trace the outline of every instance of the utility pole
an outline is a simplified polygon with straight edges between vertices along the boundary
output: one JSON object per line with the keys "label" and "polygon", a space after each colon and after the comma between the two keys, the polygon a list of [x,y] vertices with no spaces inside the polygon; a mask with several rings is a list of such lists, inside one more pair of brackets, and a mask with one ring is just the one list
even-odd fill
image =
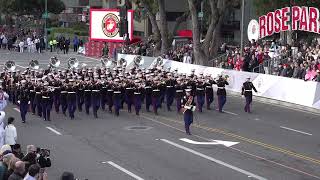
{"label": "utility pole", "polygon": [[244,47],[243,43],[244,39],[243,35],[244,37],[244,31],[243,33],[244,29],[244,16],[245,4],[245,0],[242,0],[241,13],[241,31],[240,29],[241,33],[240,52],[241,58],[243,55],[243,47],[244,49],[243,45]]}
{"label": "utility pole", "polygon": [[45,29],[44,27],[45,33],[45,50],[47,50],[48,44],[47,45],[48,41],[47,24],[48,12],[47,7],[47,0],[45,0],[45,17],[44,15],[45,19]]}

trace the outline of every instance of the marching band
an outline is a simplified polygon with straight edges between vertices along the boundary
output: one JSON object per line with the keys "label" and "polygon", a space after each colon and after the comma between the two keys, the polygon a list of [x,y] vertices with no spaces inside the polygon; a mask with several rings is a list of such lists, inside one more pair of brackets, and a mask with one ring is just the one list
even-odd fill
{"label": "marching band", "polygon": [[[50,113],[53,108],[56,113],[62,112],[67,117],[67,110],[69,118],[74,120],[76,109],[80,112],[84,109],[86,114],[92,113],[95,118],[98,118],[98,111],[100,108],[111,113],[114,112],[116,116],[120,116],[120,109],[124,108],[125,102],[127,110],[130,114],[134,106],[135,115],[139,115],[143,103],[147,112],[150,111],[150,105],[154,113],[158,115],[158,109],[163,107],[164,103],[167,110],[171,112],[174,101],[176,104],[176,110],[178,113],[187,106],[188,100],[186,96],[194,97],[191,104],[194,104],[193,108],[187,110],[184,114],[190,125],[191,119],[187,116],[193,116],[189,111],[193,111],[197,107],[198,111],[202,112],[203,106],[210,110],[214,99],[213,85],[215,84],[219,87],[217,91],[219,106],[218,108],[221,113],[226,97],[224,86],[228,85],[227,78],[221,76],[217,79],[214,79],[209,75],[204,76],[203,74],[195,75],[194,71],[189,75],[183,74],[179,74],[177,70],[172,72],[164,69],[162,65],[147,69],[139,68],[140,59],[137,66],[133,67],[128,70],[123,66],[118,66],[110,67],[110,63],[103,61],[104,66],[91,68],[85,67],[78,68],[79,62],[75,59],[68,63],[70,68],[62,69],[59,68],[60,61],[54,56],[50,61],[50,67],[45,70],[39,70],[37,62],[33,61],[32,65],[24,71],[14,70],[13,69],[2,72],[0,76],[2,87],[9,95],[9,101],[19,106],[23,124],[26,122],[26,115],[30,106],[30,111],[47,121],[51,120]],[[14,64],[10,63],[8,69],[13,68]],[[187,133],[190,134],[189,128],[186,128]]]}

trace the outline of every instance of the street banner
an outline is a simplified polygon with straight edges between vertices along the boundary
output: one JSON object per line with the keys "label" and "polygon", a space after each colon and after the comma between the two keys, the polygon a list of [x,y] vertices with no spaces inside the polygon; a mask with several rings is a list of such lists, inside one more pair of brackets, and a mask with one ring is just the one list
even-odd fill
{"label": "street banner", "polygon": [[310,32],[320,34],[320,16],[319,9],[315,7],[297,6],[291,7],[286,7],[279,9],[277,9],[273,12],[269,12],[265,15],[260,16],[258,20],[251,20],[248,26],[248,36],[250,40],[255,39],[256,41],[258,36],[260,40],[265,37],[273,35],[275,33],[280,33],[281,31],[285,31],[296,30]]}

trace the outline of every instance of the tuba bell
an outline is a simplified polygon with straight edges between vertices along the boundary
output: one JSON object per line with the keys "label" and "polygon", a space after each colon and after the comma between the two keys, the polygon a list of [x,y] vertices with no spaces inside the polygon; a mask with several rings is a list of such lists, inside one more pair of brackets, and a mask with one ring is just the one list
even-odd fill
{"label": "tuba bell", "polygon": [[50,67],[58,68],[60,65],[60,60],[56,57],[55,56],[50,58],[50,62],[49,63]]}
{"label": "tuba bell", "polygon": [[134,62],[134,66],[138,68],[144,64],[144,60],[142,56],[141,55],[137,55],[136,57],[135,55],[133,62]]}
{"label": "tuba bell", "polygon": [[29,63],[29,67],[32,69],[36,70],[39,69],[40,65],[39,67],[39,63],[38,60],[31,60]]}
{"label": "tuba bell", "polygon": [[118,66],[125,67],[127,66],[127,61],[123,58],[121,58],[118,62]]}
{"label": "tuba bell", "polygon": [[154,68],[158,67],[162,67],[164,65],[164,61],[162,57],[160,56],[158,57],[153,61],[152,66]]}
{"label": "tuba bell", "polygon": [[4,69],[10,71],[14,71],[16,69],[16,65],[14,61],[10,61],[10,60],[6,62],[5,61],[4,68]]}
{"label": "tuba bell", "polygon": [[116,66],[116,62],[109,58],[105,57],[104,56],[101,60],[101,64],[103,68],[104,67],[112,68]]}
{"label": "tuba bell", "polygon": [[72,57],[68,59],[68,68],[71,69],[75,69],[79,66],[79,62],[76,58]]}

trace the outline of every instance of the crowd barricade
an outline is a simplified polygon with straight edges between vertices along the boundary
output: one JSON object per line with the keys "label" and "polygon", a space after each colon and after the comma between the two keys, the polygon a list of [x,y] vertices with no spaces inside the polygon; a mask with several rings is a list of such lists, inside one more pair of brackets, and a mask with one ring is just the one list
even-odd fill
{"label": "crowd barricade", "polygon": [[[173,70],[178,69],[178,73],[183,73],[190,74],[192,69],[194,69],[196,74],[202,73],[205,75],[211,74],[210,75],[215,78],[219,75],[223,75],[224,77],[228,77],[229,85],[225,88],[231,91],[240,93],[241,91],[242,85],[246,80],[249,77],[259,92],[253,95],[262,97],[286,102],[309,107],[320,109],[320,83],[311,81],[305,81],[300,79],[296,79],[277,76],[247,72],[230,70],[223,69],[219,68],[196,65],[183,63],[175,61],[164,59],[164,68],[166,69],[170,68],[170,71],[175,71]],[[135,55],[118,54],[118,59],[122,58],[126,60],[128,66],[132,66]],[[144,62],[143,68],[147,68],[151,66],[154,62],[156,58],[154,57],[147,57],[143,56]]]}

